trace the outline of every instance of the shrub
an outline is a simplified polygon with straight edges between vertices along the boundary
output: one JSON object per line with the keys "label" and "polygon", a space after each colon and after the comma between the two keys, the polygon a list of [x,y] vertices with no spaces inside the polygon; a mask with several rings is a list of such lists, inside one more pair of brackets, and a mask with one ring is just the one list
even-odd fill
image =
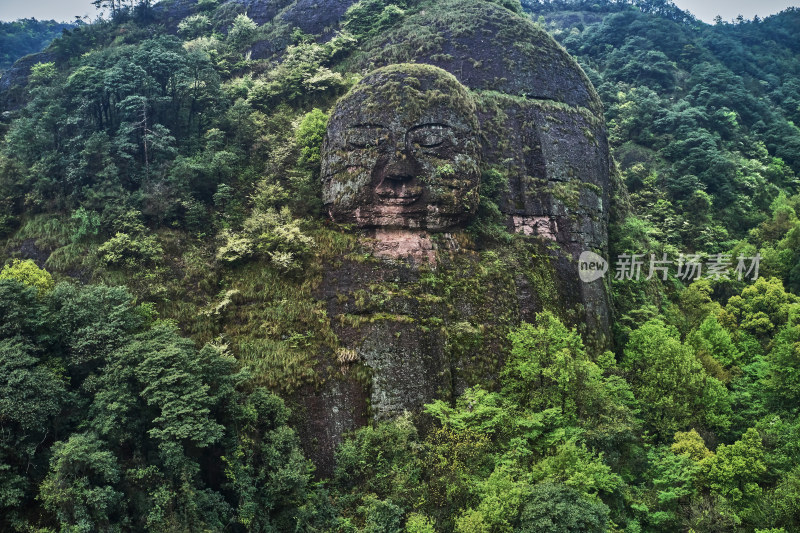
{"label": "shrub", "polygon": [[293,219],[288,208],[285,207],[279,211],[271,208],[264,210],[256,208],[244,224],[242,232],[224,231],[221,236],[225,243],[217,251],[217,259],[229,263],[257,256],[264,257],[280,270],[291,271],[300,267],[302,258],[308,254],[314,246],[314,240],[302,232],[298,220]]}
{"label": "shrub", "polygon": [[37,290],[39,295],[42,296],[52,291],[54,284],[51,274],[45,270],[41,269],[31,260],[23,260],[16,259],[9,265],[4,266],[0,274],[0,280],[7,279],[15,280],[27,286],[33,287]]}
{"label": "shrub", "polygon": [[299,162],[303,165],[314,171],[318,171],[321,160],[321,147],[326,131],[328,119],[328,115],[315,107],[313,110],[305,115],[299,125],[296,132],[296,138],[301,150]]}
{"label": "shrub", "polygon": [[180,22],[177,29],[180,36],[188,40],[195,39],[205,35],[211,29],[211,22],[207,15],[201,14],[195,14],[185,18],[185,19]]}
{"label": "shrub", "polygon": [[228,41],[235,49],[240,50],[251,44],[257,33],[257,24],[246,15],[241,14],[236,17],[228,34]]}
{"label": "shrub", "polygon": [[132,270],[154,265],[158,259],[163,255],[163,251],[155,235],[148,235],[132,236],[126,233],[118,232],[116,235],[100,246],[98,250],[100,259],[106,266],[120,268],[124,268]]}

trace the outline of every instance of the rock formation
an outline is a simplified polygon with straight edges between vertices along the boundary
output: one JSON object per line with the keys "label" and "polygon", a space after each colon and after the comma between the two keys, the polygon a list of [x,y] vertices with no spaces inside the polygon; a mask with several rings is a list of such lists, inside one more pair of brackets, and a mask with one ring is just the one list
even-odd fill
{"label": "rock formation", "polygon": [[338,222],[353,223],[359,228],[376,228],[377,252],[392,257],[411,256],[433,259],[426,230],[441,231],[461,226],[475,214],[479,203],[480,149],[476,108],[470,93],[450,74],[436,67],[419,64],[400,64],[379,69],[365,78],[338,103],[330,119],[327,136],[322,151],[323,200],[331,217]]}
{"label": "rock formation", "polygon": [[361,227],[410,228],[441,230],[461,225],[477,209],[480,171],[478,128],[475,106],[470,94],[453,76],[438,68],[426,65],[402,64],[379,69],[365,78],[338,103],[329,123],[327,135],[322,152],[323,199],[332,219],[341,222],[352,222]]}
{"label": "rock formation", "polygon": [[24,105],[25,90],[32,68],[37,64],[50,62],[54,60],[53,54],[48,52],[39,52],[41,53],[30,54],[19,59],[7,70],[0,77],[0,111],[4,112],[15,110]]}
{"label": "rock formation", "polygon": [[[338,408],[319,411],[306,395],[310,434],[315,437],[323,469],[341,432],[357,427],[370,417],[378,419],[414,409],[436,397],[451,397],[473,383],[491,384],[501,369],[508,328],[548,307],[580,328],[595,350],[607,343],[610,311],[604,282],[581,283],[576,260],[583,250],[606,251],[610,164],[601,104],[579,65],[550,37],[530,21],[488,1],[445,0],[420,11],[362,48],[354,61],[368,74],[337,103],[331,115],[323,150],[323,200],[333,221],[350,224],[382,263],[366,264],[345,260],[327,269],[317,296],[328,301],[328,315],[345,352],[355,355],[345,365],[360,365],[368,370],[368,379],[359,383],[348,374],[333,376],[313,398]],[[520,235],[515,245],[476,241],[466,229],[487,196],[488,178],[498,190],[493,199],[508,231]],[[433,276],[445,287],[433,286],[425,281]]]}

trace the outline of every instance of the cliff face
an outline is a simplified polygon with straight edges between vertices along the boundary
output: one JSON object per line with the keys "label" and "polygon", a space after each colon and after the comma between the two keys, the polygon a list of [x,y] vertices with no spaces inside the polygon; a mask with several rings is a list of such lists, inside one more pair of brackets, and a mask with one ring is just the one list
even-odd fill
{"label": "cliff face", "polygon": [[279,20],[292,27],[299,27],[305,34],[316,35],[335,29],[349,7],[354,4],[357,0],[275,0],[271,1],[255,0],[229,0],[233,4],[239,4],[243,6],[247,15],[257,23],[262,24],[269,23],[279,16]]}
{"label": "cliff face", "polygon": [[[508,328],[548,308],[579,327],[596,350],[606,345],[609,328],[609,300],[602,280],[584,284],[578,277],[577,258],[583,250],[606,251],[609,195],[609,158],[606,131],[598,98],[579,66],[553,39],[529,21],[489,2],[450,0],[433,4],[362,46],[353,61],[367,76],[339,101],[332,114],[323,151],[324,200],[332,219],[355,224],[366,248],[383,260],[369,267],[347,260],[327,268],[316,297],[327,300],[327,312],[345,352],[353,355],[317,394],[331,410],[309,409],[318,460],[324,468],[342,429],[352,429],[369,417],[381,418],[412,410],[436,397],[451,397],[474,383],[492,384],[502,366]],[[521,236],[510,244],[486,242],[466,230],[475,214],[467,198],[471,180],[466,160],[479,160],[483,180],[501,178],[494,200],[508,230]],[[480,150],[476,156],[456,154],[470,136],[464,104],[452,103],[448,114],[431,103],[431,76],[415,65],[426,64],[454,76],[474,104]],[[416,172],[395,172],[392,195],[384,191],[395,159]],[[369,370],[360,387],[346,370],[355,364]],[[445,209],[437,191],[445,190],[456,200]],[[415,132],[435,127],[439,133],[418,139]],[[396,94],[409,93],[393,100],[383,93],[388,82]],[[444,224],[436,214],[460,212]],[[443,167],[451,172],[447,186],[440,182]],[[461,89],[450,88],[441,92],[458,95]]]}
{"label": "cliff face", "polygon": [[4,111],[17,109],[24,104],[25,87],[33,66],[42,63],[46,63],[54,60],[53,55],[47,52],[40,52],[42,53],[31,54],[16,61],[13,66],[4,72],[0,78],[0,111]]}
{"label": "cliff face", "polygon": [[272,24],[278,29],[272,39],[254,44],[251,51],[252,59],[267,58],[284,49],[289,43],[289,35],[296,27],[306,34],[316,36],[318,40],[325,41],[332,38],[347,9],[358,0],[276,0],[269,1],[258,0],[228,0],[227,4],[250,17],[259,25]]}

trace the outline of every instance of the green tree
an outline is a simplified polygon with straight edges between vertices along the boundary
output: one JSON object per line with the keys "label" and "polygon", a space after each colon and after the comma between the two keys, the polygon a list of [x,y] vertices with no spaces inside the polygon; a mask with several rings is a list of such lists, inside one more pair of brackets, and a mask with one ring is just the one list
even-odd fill
{"label": "green tree", "polygon": [[[794,413],[800,404],[800,324],[795,323],[782,328],[773,341],[773,346],[767,357],[768,373],[765,380],[770,392],[770,400],[773,407]],[[800,319],[800,312],[796,316]]]}
{"label": "green tree", "polygon": [[258,26],[255,22],[246,15],[240,14],[235,19],[228,33],[227,38],[233,48],[242,51],[246,46],[250,45],[257,32]]}
{"label": "green tree", "polygon": [[17,281],[27,286],[34,287],[42,297],[52,290],[54,286],[54,282],[50,273],[45,270],[41,269],[30,259],[22,261],[16,258],[12,263],[5,266],[0,271],[0,280],[8,279]]}
{"label": "green tree", "polygon": [[730,446],[724,444],[719,446],[714,457],[708,459],[706,477],[709,486],[713,494],[720,496],[729,502],[737,512],[747,514],[758,508],[763,492],[759,482],[767,470],[764,460],[765,452],[761,437],[755,428],[749,428],[740,439]]}
{"label": "green tree", "polygon": [[206,35],[211,28],[211,21],[207,15],[200,13],[186,17],[178,25],[178,32],[184,39],[191,40]]}
{"label": "green tree", "polygon": [[45,508],[55,513],[63,531],[89,532],[94,531],[122,531],[124,506],[122,492],[116,489],[120,478],[120,467],[114,455],[106,449],[97,436],[90,433],[76,433],[67,440],[53,444],[50,470],[40,489],[40,496]]}
{"label": "green tree", "polygon": [[[43,443],[58,425],[55,419],[66,403],[67,393],[62,375],[38,355],[35,347],[19,337],[0,339],[0,425],[4,429],[0,435],[0,504],[0,514],[12,520],[31,504],[30,498],[34,488],[29,472],[31,467],[41,467],[44,454],[41,448]],[[10,523],[0,518],[0,527],[6,528]]]}
{"label": "green tree", "polygon": [[326,131],[328,116],[320,110],[315,108],[304,116],[297,129],[296,133],[297,141],[301,150],[299,163],[308,167],[318,173],[318,168],[321,160],[320,153],[322,144]]}
{"label": "green tree", "polygon": [[692,503],[697,491],[697,483],[702,466],[692,458],[689,454],[676,452],[674,444],[672,450],[663,446],[651,450],[648,455],[650,466],[648,474],[652,481],[654,496],[646,517],[648,524],[660,531],[673,531],[683,527],[686,519],[685,512],[686,507]]}
{"label": "green tree", "polygon": [[248,531],[262,532],[298,530],[310,526],[299,511],[308,501],[311,490],[311,479],[312,465],[303,456],[297,434],[288,425],[289,411],[279,397],[262,389],[258,389],[252,393],[236,411],[237,421],[241,428],[237,437],[238,443],[232,455],[223,457],[229,486],[238,496],[237,519]]}
{"label": "green tree", "polygon": [[566,420],[572,422],[596,408],[600,370],[587,357],[580,337],[574,329],[570,330],[550,312],[542,312],[537,315],[535,324],[525,323],[508,335],[513,347],[503,371],[503,393],[521,408],[539,411],[554,407],[559,408]]}
{"label": "green tree", "polygon": [[729,425],[729,414],[730,408],[726,389],[718,380],[708,375],[690,346],[681,343],[676,329],[665,325],[660,319],[652,319],[631,334],[625,349],[621,366],[626,371],[646,423],[665,440],[676,432],[694,426],[723,429]]}
{"label": "green tree", "polygon": [[729,329],[751,334],[766,346],[777,331],[787,323],[791,307],[799,302],[798,297],[785,291],[781,281],[775,278],[765,279],[760,277],[756,282],[744,288],[740,294],[730,298],[720,318],[723,325]]}
{"label": "green tree", "polygon": [[529,498],[524,506],[515,532],[522,533],[563,533],[572,532],[576,533],[603,532],[607,530],[609,511],[608,507],[602,503],[586,499],[576,490],[557,483],[543,483],[534,487]]}
{"label": "green tree", "polygon": [[382,0],[361,0],[348,8],[344,20],[344,28],[359,40],[365,39],[375,35],[386,29],[403,17],[405,13],[404,11],[412,2],[405,0],[396,0],[392,1]]}
{"label": "green tree", "polygon": [[334,477],[335,485],[350,498],[358,498],[363,494],[373,494],[382,499],[390,499],[402,505],[409,505],[417,499],[422,488],[423,476],[422,442],[409,416],[358,429],[352,437],[344,441],[337,450]]}

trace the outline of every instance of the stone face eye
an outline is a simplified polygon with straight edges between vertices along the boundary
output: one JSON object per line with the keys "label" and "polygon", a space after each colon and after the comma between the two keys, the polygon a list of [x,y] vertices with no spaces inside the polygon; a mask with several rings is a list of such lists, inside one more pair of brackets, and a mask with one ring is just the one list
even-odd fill
{"label": "stone face eye", "polygon": [[409,132],[409,138],[410,142],[424,148],[433,148],[443,145],[448,140],[450,127],[443,124],[425,124],[416,127]]}
{"label": "stone face eye", "polygon": [[347,142],[350,147],[357,148],[363,148],[376,147],[385,142],[388,136],[388,131],[385,127],[378,125],[364,124],[352,126],[347,130]]}

